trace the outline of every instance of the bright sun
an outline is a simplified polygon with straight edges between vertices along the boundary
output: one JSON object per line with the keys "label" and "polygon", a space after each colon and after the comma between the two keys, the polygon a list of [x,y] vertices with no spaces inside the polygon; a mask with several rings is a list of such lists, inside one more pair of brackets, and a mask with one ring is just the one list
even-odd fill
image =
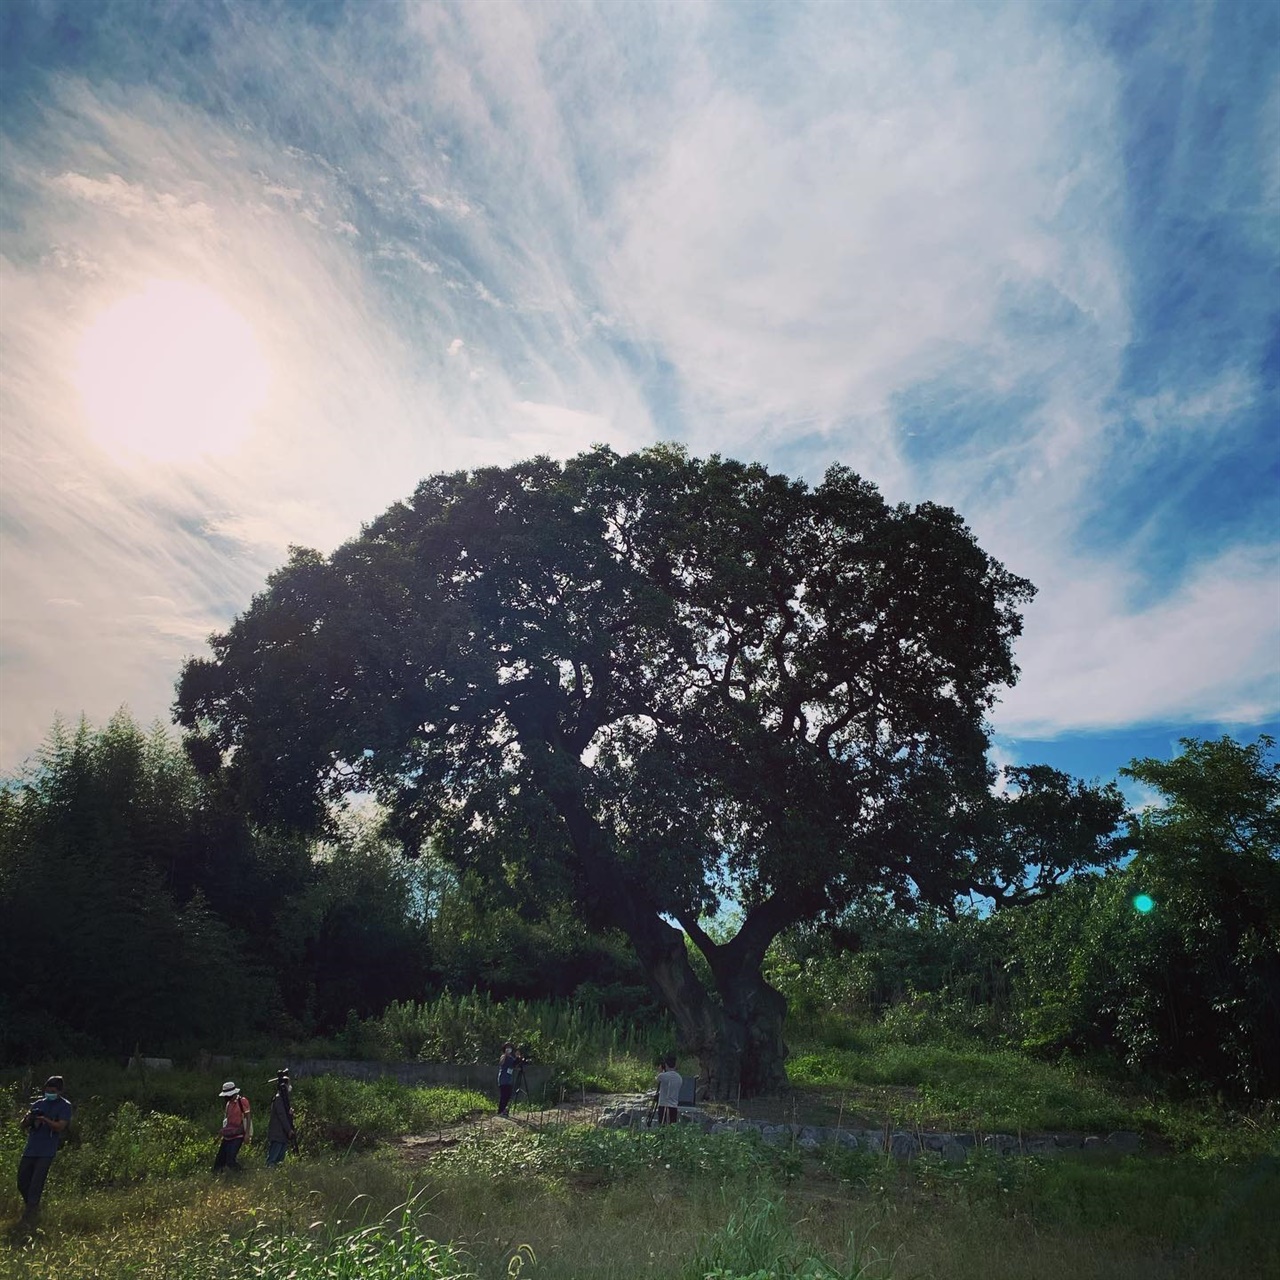
{"label": "bright sun", "polygon": [[183,461],[207,454],[229,453],[239,446],[252,428],[254,416],[265,402],[270,379],[268,367],[250,325],[214,291],[194,283],[153,280],[140,291],[112,305],[91,324],[81,340],[75,379],[96,441],[118,457],[140,456],[157,461]]}

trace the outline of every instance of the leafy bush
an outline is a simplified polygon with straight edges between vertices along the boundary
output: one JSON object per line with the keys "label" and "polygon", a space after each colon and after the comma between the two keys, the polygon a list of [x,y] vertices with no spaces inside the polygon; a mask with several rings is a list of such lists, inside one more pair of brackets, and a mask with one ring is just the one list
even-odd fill
{"label": "leafy bush", "polygon": [[[1134,1071],[1184,1074],[1188,1080],[1239,1098],[1266,1099],[1280,1090],[1280,854],[1280,765],[1266,759],[1274,744],[1265,737],[1248,747],[1226,738],[1213,742],[1183,739],[1183,753],[1172,761],[1138,760],[1121,772],[1163,792],[1168,803],[1131,818],[1134,860],[1122,870],[1076,882],[1025,916],[1014,957],[1027,1048],[1113,1050]],[[1138,895],[1146,895],[1153,908],[1144,913],[1134,909]]]}
{"label": "leafy bush", "polygon": [[[185,1176],[212,1168],[222,1111],[204,1078],[195,1089],[177,1071],[156,1094],[187,1115],[141,1105],[131,1097],[115,1103],[91,1094],[78,1110],[58,1156],[55,1181],[82,1189],[110,1187]],[[309,1146],[318,1142],[368,1146],[380,1139],[430,1131],[477,1114],[494,1112],[494,1102],[475,1091],[450,1088],[411,1088],[390,1079],[368,1082],[325,1076],[299,1080],[293,1095],[299,1130]],[[21,1152],[26,1134],[15,1124],[0,1126],[0,1161],[12,1166]],[[98,1074],[97,1083],[113,1080],[122,1087],[137,1089],[137,1078],[109,1067]],[[9,1111],[17,1112],[25,1094],[12,1084],[6,1091]],[[257,1117],[259,1143],[265,1139],[266,1116],[263,1104]],[[90,1064],[81,1064],[91,1080]]]}
{"label": "leafy bush", "polygon": [[97,1141],[74,1145],[68,1155],[67,1177],[83,1187],[100,1187],[145,1181],[149,1179],[185,1176],[210,1167],[216,1145],[213,1133],[208,1129],[180,1116],[152,1111],[143,1112],[132,1102],[124,1102],[112,1114],[106,1128]]}

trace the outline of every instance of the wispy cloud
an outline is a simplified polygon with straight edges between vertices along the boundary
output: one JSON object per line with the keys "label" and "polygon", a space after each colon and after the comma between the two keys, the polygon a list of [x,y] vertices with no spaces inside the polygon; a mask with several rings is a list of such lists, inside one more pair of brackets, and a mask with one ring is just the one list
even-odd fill
{"label": "wispy cloud", "polygon": [[[1227,109],[1207,97],[1231,41],[1266,42],[1171,5],[1141,45],[1100,6],[1065,24],[1054,8],[982,6],[503,5],[337,5],[323,15],[232,1],[216,24],[182,5],[34,5],[0,89],[12,106],[0,131],[0,306],[5,660],[0,764],[30,749],[55,710],[103,715],[126,699],[144,716],[163,711],[180,658],[242,606],[291,541],[332,547],[432,470],[673,437],[816,477],[832,460],[853,464],[897,498],[954,502],[989,548],[1042,587],[1019,654],[1025,677],[996,716],[1004,731],[1034,735],[1188,717],[1257,721],[1280,709],[1275,503],[1261,479],[1276,465],[1277,370],[1260,357],[1267,289],[1277,272],[1274,83],[1241,52]],[[106,307],[158,278],[211,288],[250,323],[272,372],[270,397],[240,451],[194,461],[126,466],[92,444],[71,380],[78,336]],[[1173,75],[1180,96],[1152,92]]]}
{"label": "wispy cloud", "polygon": [[1019,651],[1024,678],[1005,698],[995,720],[1003,732],[1031,737],[1049,736],[1067,729],[1106,729],[1153,722],[1222,723],[1249,727],[1275,715],[1276,675],[1280,652],[1280,610],[1276,597],[1280,555],[1274,548],[1237,550],[1203,564],[1174,591],[1138,607],[1131,598],[1142,585],[1141,573],[1098,570],[1077,580],[1055,579],[1029,611],[1026,634]]}

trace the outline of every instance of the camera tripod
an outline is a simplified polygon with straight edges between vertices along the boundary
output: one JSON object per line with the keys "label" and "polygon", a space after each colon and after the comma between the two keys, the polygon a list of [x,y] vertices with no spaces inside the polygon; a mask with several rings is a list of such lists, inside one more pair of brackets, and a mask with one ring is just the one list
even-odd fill
{"label": "camera tripod", "polygon": [[512,1107],[519,1103],[530,1104],[530,1093],[525,1072],[526,1059],[522,1057],[518,1059],[513,1079],[510,1103]]}

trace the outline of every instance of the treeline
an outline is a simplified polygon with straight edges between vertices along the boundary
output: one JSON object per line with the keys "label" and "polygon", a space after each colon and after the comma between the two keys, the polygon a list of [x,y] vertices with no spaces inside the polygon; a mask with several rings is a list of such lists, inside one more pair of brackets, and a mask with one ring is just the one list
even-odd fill
{"label": "treeline", "polygon": [[230,1051],[267,1038],[277,1042],[335,1035],[398,1000],[420,1000],[439,991],[479,988],[500,998],[581,997],[610,1012],[648,1002],[646,991],[624,943],[585,932],[570,908],[550,907],[531,918],[518,885],[504,902],[489,889],[483,897],[428,853],[410,861],[357,808],[324,843],[283,837],[252,827],[229,796],[199,774],[162,726],[145,732],[121,712],[105,728],[57,726],[23,774],[0,789],[0,1062],[71,1053]]}
{"label": "treeline", "polygon": [[[161,726],[145,732],[121,712],[104,729],[56,727],[23,775],[0,786],[0,1062],[68,1054],[217,1052],[321,1038],[351,1052],[432,1052],[446,1015],[497,1036],[503,1014],[491,1001],[571,1000],[601,1016],[657,1028],[666,1025],[623,938],[588,931],[577,909],[522,881],[521,863],[477,886],[426,850],[410,860],[357,805],[322,843],[255,829],[217,779],[202,776]],[[1124,773],[1151,791],[1155,803],[1127,819],[1127,857],[1105,870],[1072,876],[1060,889],[1026,905],[944,912],[879,899],[787,932],[771,947],[766,975],[789,998],[791,1038],[835,1038],[866,1017],[890,1018],[921,1039],[953,1034],[1000,1041],[1039,1055],[1102,1055],[1136,1076],[1174,1078],[1242,1100],[1280,1096],[1280,773],[1269,738],[1247,745],[1226,739],[1185,742],[1175,760],[1136,760]],[[437,998],[476,990],[484,999],[464,1007]]]}
{"label": "treeline", "polygon": [[775,954],[771,977],[789,996],[794,1018],[816,1030],[835,1011],[858,1018],[870,1011],[897,1021],[903,1031],[927,1038],[951,1033],[1000,1040],[1039,1055],[1099,1055],[1137,1076],[1211,1089],[1237,1101],[1280,1097],[1280,772],[1268,737],[1246,746],[1226,737],[1211,741],[1184,739],[1182,754],[1171,760],[1137,759],[1122,773],[1153,791],[1155,803],[1128,818],[1129,859],[1101,873],[1077,875],[1037,904],[990,913],[922,911],[910,918],[882,903],[864,903],[830,928],[794,933]]}

